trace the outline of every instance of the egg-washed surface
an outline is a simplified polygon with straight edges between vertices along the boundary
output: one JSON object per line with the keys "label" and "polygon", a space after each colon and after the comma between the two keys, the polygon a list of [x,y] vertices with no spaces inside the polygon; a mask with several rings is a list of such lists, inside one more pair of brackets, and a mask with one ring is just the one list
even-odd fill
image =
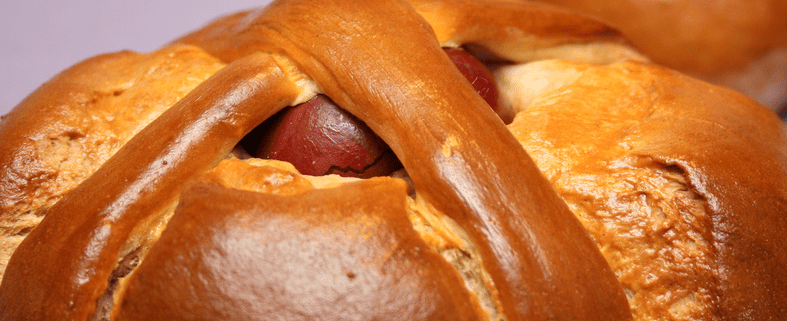
{"label": "egg-washed surface", "polygon": [[[655,67],[632,64],[597,67],[556,64],[563,86],[547,79],[533,87],[552,88],[531,99],[532,107],[520,106],[519,122],[510,126],[574,210],[585,221],[610,262],[632,262],[656,257],[654,265],[626,266],[618,270],[632,300],[658,299],[658,304],[641,304],[636,307],[661,312],[657,315],[640,314],[650,318],[714,315],[735,318],[784,313],[779,290],[786,288],[784,278],[771,272],[786,264],[778,233],[785,225],[784,218],[772,213],[784,213],[785,132],[777,120],[743,97]],[[386,193],[412,211],[409,220],[429,223],[416,225],[420,242],[401,215],[393,219],[411,245],[425,241],[435,247],[430,254],[413,254],[419,246],[406,248],[405,265],[425,257],[436,258],[438,253],[454,262],[465,278],[446,272],[443,286],[455,295],[465,292],[457,285],[463,282],[483,290],[473,300],[493,301],[497,293],[481,270],[472,245],[440,215],[419,210],[430,206],[421,199],[407,200],[400,181]],[[112,273],[108,299],[124,290],[121,283],[158,273],[144,257],[148,252],[168,259],[166,252],[154,251],[159,232],[167,243],[178,247],[177,236],[182,223],[200,219],[165,211],[139,224],[118,257],[118,268]],[[226,186],[214,190],[202,188],[203,194],[183,194],[182,208],[215,210],[224,206],[199,195],[238,196]],[[696,268],[700,278],[711,278],[711,284],[691,284],[674,295],[662,295],[665,279],[686,280],[685,272]],[[604,231],[624,232],[624,245],[646,246],[644,252],[616,248],[610,234]],[[275,182],[281,175],[239,177],[248,184]],[[388,214],[356,216],[360,222],[383,222],[359,227],[384,226],[388,220],[376,220]],[[347,183],[341,181],[317,183],[313,180],[292,178],[298,188],[306,182],[331,188]],[[238,198],[253,204],[270,204],[269,197],[244,194]],[[636,216],[651,220],[632,227],[611,218],[627,219]],[[761,224],[746,212],[751,203],[763,211]],[[658,250],[643,242],[641,235],[673,248]],[[460,316],[495,314],[493,304],[484,303],[485,312],[471,311]],[[656,271],[650,279],[625,278],[638,271]],[[236,213],[224,218],[213,213],[208,216],[218,222],[244,217]],[[450,155],[460,141],[449,140],[442,152]],[[663,258],[681,256],[695,258],[690,262]],[[51,192],[62,195],[69,187],[62,185]],[[451,271],[447,264],[430,262],[426,264],[446,268],[441,271]],[[550,170],[548,159],[556,159],[557,170]],[[348,280],[359,276],[352,271],[342,274]],[[658,186],[673,190],[675,194],[658,192]],[[168,217],[178,217],[172,222],[172,229],[167,228]],[[158,259],[177,270],[176,263]],[[753,158],[765,166],[751,166]],[[757,302],[766,302],[755,310],[751,307]],[[581,155],[576,162],[569,161],[574,154]],[[259,212],[269,219],[277,214]],[[355,185],[366,187],[380,180]],[[714,291],[715,297],[709,299],[706,291]],[[321,228],[335,228],[330,221]],[[282,185],[282,194],[292,193]],[[355,189],[359,196],[369,191]],[[607,196],[613,200],[590,199]],[[432,231],[444,231],[437,237]],[[285,222],[289,215],[279,215]],[[130,270],[138,266],[139,274]],[[575,170],[579,177],[570,177]],[[750,269],[746,264],[756,262]]]}
{"label": "egg-washed surface", "polygon": [[787,19],[787,3],[779,0],[719,0],[711,2],[688,0],[655,1],[647,0],[607,1],[603,0],[535,0],[539,2],[549,3],[599,18],[617,28],[631,40],[632,44],[655,62],[716,84],[732,88],[744,93],[766,106],[777,111],[787,107],[787,93],[784,89],[787,85]]}
{"label": "egg-washed surface", "polygon": [[[388,143],[409,173],[419,194],[460,223],[474,239],[496,285],[507,315],[520,319],[555,317],[569,319],[579,315],[589,319],[629,319],[628,309],[622,289],[596,247],[526,154],[493,113],[480,111],[488,108],[470,86],[460,86],[450,79],[460,76],[440,48],[447,43],[471,43],[502,50],[492,53],[504,58],[541,57],[566,53],[569,46],[578,51],[597,43],[613,45],[593,47],[600,55],[586,54],[601,59],[621,56],[602,50],[626,46],[615,31],[584,19],[538,6],[523,6],[507,1],[426,1],[438,14],[427,17],[416,7],[417,17],[411,11],[415,2],[330,1],[316,10],[309,1],[276,2],[263,10],[243,13],[222,18],[176,41],[200,46],[227,61],[267,48],[283,51],[319,84],[322,91],[339,105],[363,120]],[[379,12],[386,12],[388,19],[379,20]],[[467,130],[484,127],[484,132]],[[522,19],[534,15],[540,19]],[[367,34],[376,38],[368,42]]]}
{"label": "egg-washed surface", "polygon": [[91,58],[64,71],[33,93],[15,109],[4,117],[0,127],[1,144],[8,147],[0,148],[0,162],[7,165],[1,169],[0,185],[0,279],[4,271],[9,257],[23,239],[41,220],[45,211],[63,196],[96,170],[133,136],[195,87],[225,65],[194,46],[172,46],[147,54],[120,52]]}
{"label": "egg-washed surface", "polygon": [[[514,139],[491,112],[484,112],[486,105],[470,86],[445,80],[462,76],[444,55],[427,24],[404,2],[336,2],[304,16],[308,2],[278,2],[260,15],[253,13],[241,28],[226,28],[232,19],[207,28],[247,34],[251,38],[208,31],[205,47],[233,62],[205,82],[144,129],[84,183],[47,211],[47,215],[15,252],[5,273],[1,314],[53,319],[84,319],[95,311],[95,303],[118,272],[113,266],[134,266],[119,246],[130,237],[129,231],[154,222],[176,199],[183,184],[208,169],[226,155],[241,136],[283,106],[295,104],[304,91],[292,77],[287,79],[287,61],[305,67],[331,98],[342,98],[344,108],[364,119],[385,140],[390,142],[409,172],[421,195],[456,219],[472,234],[491,276],[502,290],[497,293],[509,314],[608,316],[629,319],[623,291],[589,237],[565,238],[557,243],[555,235],[582,234],[582,228]],[[498,41],[531,39],[530,32],[548,39],[533,43],[536,47],[597,41],[623,45],[619,35],[600,23],[536,7],[500,7],[498,2],[483,4],[491,11],[513,11],[567,19],[546,19],[547,25],[522,23],[518,32],[493,21],[490,32],[503,31],[510,36]],[[414,43],[426,45],[413,51],[421,55],[391,55],[387,64],[381,64],[375,52],[393,53]],[[321,33],[336,26],[337,19],[365,28],[338,28],[337,33]],[[366,35],[389,34],[390,25],[398,25],[399,34],[368,41]],[[494,144],[479,144],[480,135],[465,128],[486,128],[483,137]],[[322,43],[305,52],[293,47],[305,43]],[[382,10],[399,13],[390,15],[381,26],[378,13]],[[270,55],[269,46],[288,52],[286,57]],[[534,254],[525,252],[528,246],[548,249]],[[343,64],[335,59],[337,51],[352,63]],[[367,86],[385,82],[382,93]],[[552,24],[565,22],[573,28],[555,28]],[[308,28],[278,28],[291,23]],[[260,44],[260,40],[273,38],[278,41]],[[516,212],[501,221],[501,214]],[[585,269],[577,270],[571,264],[583,265]],[[394,101],[403,109],[391,109]],[[330,35],[318,41],[313,36]],[[434,88],[428,93],[417,89]],[[529,204],[541,205],[537,211]],[[546,215],[550,220],[534,219]]]}
{"label": "egg-washed surface", "polygon": [[[785,128],[761,106],[750,110],[752,103],[737,93],[705,84],[663,69],[630,63],[601,67],[557,61],[546,61],[498,70],[498,76],[519,114],[509,127],[593,237],[623,285],[636,320],[686,320],[751,317],[755,311],[745,311],[752,300],[770,298],[779,301],[784,294],[756,288],[761,279],[784,285],[784,277],[778,271],[786,262],[781,246],[786,213],[785,162]],[[729,225],[760,226],[760,220],[780,226],[774,230],[743,231]],[[772,268],[750,273],[750,266],[765,264]],[[770,139],[777,138],[776,144],[760,135],[770,130]],[[687,97],[698,95],[705,99],[688,101]],[[748,166],[755,159],[764,165]]]}
{"label": "egg-washed surface", "polygon": [[[705,319],[711,317],[715,298],[711,286],[716,278],[712,263],[714,258],[707,239],[711,239],[709,218],[704,207],[704,200],[691,190],[680,168],[664,166],[646,157],[628,154],[634,142],[628,132],[636,130],[639,120],[653,112],[647,108],[636,108],[641,103],[628,101],[629,97],[617,96],[615,101],[588,96],[580,109],[558,97],[554,93],[569,91],[585,92],[599,86],[582,66],[571,65],[554,76],[555,88],[547,88],[520,114],[510,128],[534,158],[572,210],[590,232],[623,285],[633,312],[638,320],[682,320]],[[648,101],[654,89],[642,86],[632,89],[631,96]],[[561,83],[566,73],[571,75],[569,84]],[[562,130],[558,135],[556,127],[568,126],[572,131]],[[544,70],[555,66],[543,62]],[[531,72],[531,76],[537,76],[539,72]],[[522,68],[539,68],[535,65]]]}
{"label": "egg-washed surface", "polygon": [[[139,319],[160,320],[183,317],[203,319],[293,318],[298,317],[338,319],[404,319],[501,320],[500,315],[477,255],[471,249],[466,235],[449,219],[406,195],[406,183],[400,179],[383,177],[364,180],[338,177],[334,175],[316,177],[300,175],[289,163],[256,159],[245,161],[230,157],[186,188],[167,228],[149,251],[135,251],[136,270],[129,276],[120,280],[113,302],[108,299],[98,312],[97,319],[108,319],[114,307],[113,320]],[[466,303],[483,301],[481,309]]]}
{"label": "egg-washed surface", "polygon": [[[592,235],[624,286],[634,315],[641,320],[685,320],[711,318],[723,313],[718,307],[724,299],[715,294],[725,276],[718,273],[721,259],[713,234],[713,210],[726,204],[711,205],[691,179],[693,168],[705,155],[688,165],[653,152],[642,143],[652,120],[659,118],[657,106],[665,110],[663,95],[671,95],[656,75],[660,69],[633,64],[602,67],[553,61],[544,61],[505,70],[514,77],[501,77],[501,83],[519,113],[509,128],[533,157],[541,169]],[[405,197],[408,217],[423,241],[453,264],[475,297],[486,308],[479,314],[502,320],[494,300],[494,291],[474,252],[472,242],[446,217],[418,199]],[[300,176],[286,163],[264,163],[280,169],[260,175],[249,175],[253,171],[230,160],[205,176],[231,188],[264,193],[291,194],[307,188],[335,188],[353,181],[330,176],[320,177]],[[152,247],[174,213],[173,209],[142,224],[121,253],[114,281],[99,307],[99,315],[109,315],[119,288],[124,291],[125,282]],[[38,157],[60,165],[58,175],[79,171],[90,172],[101,164],[101,158],[92,165],[80,159],[92,155],[81,146],[97,147],[81,142],[93,134],[66,140],[61,137],[48,153],[39,152]],[[222,66],[193,48],[181,47],[134,57],[135,61],[158,56],[155,66],[191,66],[189,70],[205,67],[198,75],[205,77]],[[44,189],[50,192],[36,202],[51,201],[80,182],[77,178]],[[143,126],[91,126],[115,131],[110,136],[126,139]],[[142,113],[159,114],[161,106],[145,108],[109,119],[121,123]],[[164,73],[147,73],[147,78],[168,77],[168,81],[199,81],[200,77],[174,77],[159,67]],[[196,55],[195,63],[181,65],[172,61],[178,57],[177,53]],[[154,95],[185,95],[185,91],[143,92],[149,102]],[[686,137],[662,137],[664,144],[683,144]],[[764,159],[774,160],[784,159],[784,150],[776,149]],[[132,86],[118,95],[106,95],[107,99],[120,99],[137,88]],[[604,94],[602,88],[624,88],[619,95]],[[88,106],[99,112],[111,103],[96,103]],[[648,81],[628,82],[631,73],[642,76]],[[703,90],[716,90],[703,84],[692,84]],[[770,121],[766,112],[759,121]],[[112,151],[97,154],[107,158]],[[776,183],[772,192],[779,193],[779,187]],[[178,98],[162,97],[170,102]],[[83,149],[65,149],[76,145]],[[571,98],[581,94],[583,99]]]}

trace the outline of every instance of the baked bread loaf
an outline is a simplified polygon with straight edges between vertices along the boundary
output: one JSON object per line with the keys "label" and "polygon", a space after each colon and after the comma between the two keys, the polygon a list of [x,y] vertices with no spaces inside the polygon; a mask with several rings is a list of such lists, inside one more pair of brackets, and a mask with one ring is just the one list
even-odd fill
{"label": "baked bread loaf", "polygon": [[[403,319],[407,320],[652,319],[783,319],[787,314],[787,279],[781,271],[787,264],[787,130],[774,113],[742,95],[646,62],[615,30],[595,21],[543,5],[504,1],[449,0],[433,1],[288,1],[221,18],[151,54],[123,52],[91,58],[54,77],[3,118],[0,128],[0,201],[3,257],[8,259],[0,288],[0,320]],[[248,157],[236,147],[246,134],[283,108],[304,102],[321,93],[363,121],[391,147],[408,174],[366,179],[302,175],[289,163]],[[505,126],[440,48],[461,46],[489,64],[500,86],[502,98],[518,114]]]}
{"label": "baked bread loaf", "polygon": [[687,0],[669,1],[638,0],[616,1],[592,0],[535,0],[541,2],[554,4],[596,17],[617,28],[632,41],[633,45],[657,63],[708,81],[733,88],[746,94],[763,104],[777,111],[787,112],[787,38],[787,3],[780,0],[732,0],[710,1]]}

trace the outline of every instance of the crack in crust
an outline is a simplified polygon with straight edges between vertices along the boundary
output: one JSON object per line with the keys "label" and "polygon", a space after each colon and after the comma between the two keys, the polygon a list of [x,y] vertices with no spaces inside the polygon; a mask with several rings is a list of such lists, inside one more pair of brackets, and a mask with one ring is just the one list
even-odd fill
{"label": "crack in crust", "polygon": [[[145,252],[138,239],[127,239],[143,225],[167,218],[158,216],[176,203],[183,186],[221,161],[246,132],[283,107],[322,92],[370,125],[400,156],[420,198],[451,218],[467,238],[452,236],[450,242],[432,237],[439,244],[456,244],[436,248],[462,271],[481,269],[478,273],[464,273],[466,283],[478,293],[473,300],[480,301],[490,318],[525,319],[539,317],[629,319],[624,292],[585,231],[516,140],[491,111],[477,113],[485,104],[469,86],[457,87],[445,78],[462,78],[444,56],[439,43],[468,42],[498,50],[489,52],[497,60],[512,61],[559,57],[608,61],[637,55],[628,51],[596,56],[597,51],[625,47],[605,25],[537,7],[514,7],[513,2],[433,1],[358,1],[350,11],[340,1],[304,16],[311,1],[278,2],[260,11],[229,16],[174,43],[191,43],[232,64],[222,69],[144,129],[98,171],[52,208],[14,257],[0,295],[0,315],[30,312],[30,318],[69,319],[92,315],[103,318],[114,284],[122,291],[128,271]],[[677,214],[647,192],[628,195],[634,203],[641,201],[652,216],[662,221]],[[702,288],[667,300],[667,310],[678,315],[707,297]],[[679,256],[713,244],[710,235],[688,231],[689,239],[669,239],[661,243],[683,243]],[[673,168],[663,167],[657,181],[675,182],[680,195],[685,185]],[[374,36],[388,34],[390,22],[398,25],[401,33],[368,41],[352,32],[369,29]],[[420,45],[407,56],[393,55],[384,61],[375,58],[381,53],[392,53],[414,43]],[[685,192],[682,208],[713,207]],[[465,14],[449,23],[435,18],[461,7]],[[516,14],[546,15],[549,19],[531,24]],[[630,297],[641,295],[637,286],[651,282],[647,279],[629,283]],[[425,258],[419,247],[391,254]],[[610,213],[583,214],[581,205],[573,207],[587,222]],[[601,41],[601,46],[589,45],[590,55],[578,54],[588,41]],[[350,282],[363,278],[354,270],[342,272]],[[394,12],[381,24],[376,9]],[[109,96],[123,99],[130,91],[124,87]],[[658,236],[672,234],[671,228],[652,228]],[[616,146],[631,151],[635,142],[626,141]],[[528,30],[546,34],[545,39],[527,34]],[[687,210],[690,217],[702,218],[704,214]],[[128,189],[114,180],[133,182]],[[536,47],[516,52],[525,43]],[[637,123],[626,122],[628,134]],[[474,131],[484,127],[483,138]],[[781,256],[767,263],[784,262]],[[319,44],[328,40],[327,52]],[[127,159],[140,160],[131,167]],[[315,26],[313,19],[327,19]],[[561,171],[545,170],[547,176]],[[511,28],[504,23],[521,23]],[[679,219],[667,223],[679,226]]]}
{"label": "crack in crust", "polygon": [[688,185],[683,169],[673,166],[667,166],[647,160],[635,162],[632,166],[608,172],[576,173],[570,177],[564,176],[553,181],[560,194],[593,237],[626,291],[635,319],[646,320],[658,315],[660,320],[687,320],[708,319],[714,316],[718,298],[714,295],[718,278],[715,254],[713,250],[710,216],[706,211],[707,202]]}
{"label": "crack in crust", "polygon": [[[777,252],[784,242],[768,236],[761,237],[749,230],[742,232],[743,226],[751,228],[769,215],[770,223],[781,227],[757,232],[769,235],[785,228],[782,216],[773,217],[768,209],[781,208],[776,212],[784,214],[784,189],[784,165],[765,176],[760,167],[748,165],[756,159],[769,164],[784,164],[785,150],[763,140],[763,133],[742,129],[751,126],[779,131],[778,121],[759,106],[737,94],[665,70],[636,63],[620,63],[602,67],[559,61],[546,61],[502,68],[497,73],[520,113],[509,127],[594,239],[624,287],[635,318],[639,320],[684,320],[752,317],[751,296],[772,297],[785,279],[772,273],[773,268],[759,266],[783,266],[787,259]],[[761,292],[759,287],[735,290],[731,285],[740,280],[757,283],[767,278],[771,288]],[[759,307],[764,319],[783,314],[784,308],[767,303]],[[745,247],[756,253],[767,252],[771,255],[750,255],[746,250],[733,254],[730,249]],[[749,207],[754,201],[764,207],[759,211]],[[729,230],[738,230],[735,240],[729,237]],[[689,99],[689,93],[704,98],[697,100]]]}

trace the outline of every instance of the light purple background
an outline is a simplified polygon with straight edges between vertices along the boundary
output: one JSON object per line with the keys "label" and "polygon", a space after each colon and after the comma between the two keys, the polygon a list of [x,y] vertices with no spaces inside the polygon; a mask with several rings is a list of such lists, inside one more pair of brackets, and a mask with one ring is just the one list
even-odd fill
{"label": "light purple background", "polygon": [[86,58],[99,54],[127,49],[142,52],[151,51],[179,36],[198,27],[219,16],[237,11],[266,5],[272,0],[227,0],[223,1],[151,0],[122,1],[78,0],[72,1],[30,0],[0,0],[0,115],[5,114],[40,85],[62,70]]}

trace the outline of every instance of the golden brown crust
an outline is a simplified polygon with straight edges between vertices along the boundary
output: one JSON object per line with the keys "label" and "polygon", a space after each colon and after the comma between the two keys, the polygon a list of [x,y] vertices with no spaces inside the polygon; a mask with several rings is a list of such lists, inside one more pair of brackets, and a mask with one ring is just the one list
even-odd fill
{"label": "golden brown crust", "polygon": [[782,235],[787,227],[787,129],[772,113],[740,94],[724,88],[716,87],[659,67],[630,63],[599,67],[562,62],[528,66],[531,74],[548,69],[576,70],[570,81],[533,95],[528,106],[516,106],[521,111],[509,128],[515,134],[594,237],[629,293],[629,300],[639,318],[655,315],[676,320],[695,319],[779,319],[787,313],[787,276],[778,272],[787,264],[786,241]]}
{"label": "golden brown crust", "polygon": [[121,249],[133,228],[148,217],[166,209],[176,200],[182,187],[197,174],[208,170],[225,157],[238,141],[255,126],[280,109],[292,103],[297,96],[295,88],[269,56],[251,55],[217,73],[138,134],[94,174],[49,210],[46,216],[14,253],[3,281],[0,297],[5,318],[58,319],[88,319],[94,313],[97,300],[104,292]]}
{"label": "golden brown crust", "polygon": [[[247,287],[252,282],[279,294],[283,282],[309,279],[322,268],[304,275],[279,272],[288,262],[271,260],[279,269],[249,263],[250,258],[281,253],[294,261],[314,260],[351,267],[353,271],[330,269],[331,278],[348,286],[344,295],[334,296],[355,308],[351,314],[364,319],[391,296],[402,296],[379,317],[395,317],[400,305],[414,319],[483,318],[490,310],[476,305],[481,296],[465,289],[460,275],[438,256],[437,245],[417,234],[406,218],[406,186],[399,179],[374,179],[325,190],[313,190],[303,177],[268,169],[233,178],[204,173],[220,162],[249,130],[279,109],[311,97],[315,87],[363,120],[391,146],[411,176],[419,197],[438,217],[446,214],[471,246],[457,246],[460,256],[465,249],[480,268],[471,277],[489,292],[485,297],[507,319],[631,319],[624,292],[596,245],[519,143],[468,84],[463,79],[439,46],[469,41],[488,57],[524,62],[545,57],[576,57],[577,47],[604,51],[594,62],[609,62],[636,56],[611,29],[597,23],[541,6],[514,6],[509,2],[448,2],[338,1],[324,4],[295,0],[277,2],[266,8],[225,17],[171,45],[193,44],[230,64],[200,85],[140,132],[99,170],[46,212],[46,217],[14,254],[0,289],[0,314],[5,318],[86,319],[108,307],[117,318],[141,318],[146,307],[151,318],[178,312],[177,306],[204,318],[261,318],[254,310],[274,308],[278,316],[328,313],[341,319],[333,304],[307,306],[311,299],[336,293],[309,280],[303,296],[290,293],[280,299]],[[781,253],[757,261],[756,280],[738,273],[745,269],[738,259],[750,251],[772,251],[782,244],[771,236],[784,228],[775,216],[774,227],[750,226],[753,220],[723,214],[721,225],[733,233],[753,230],[760,234],[733,244],[731,250],[719,245],[717,263],[733,272],[714,290],[727,295],[717,309],[740,316],[761,308],[763,315],[784,313],[784,304],[772,296],[785,281],[767,270],[785,262]],[[739,211],[738,207],[714,200],[704,174],[724,177],[732,167],[711,167],[709,171],[691,169],[686,142],[680,154],[652,154],[655,160],[682,167],[712,209]],[[651,73],[671,80],[662,96],[687,105],[717,90],[653,67]],[[698,108],[685,106],[689,116],[730,100],[747,105],[740,97],[723,93]],[[764,146],[784,140],[784,128],[778,126],[755,134]],[[710,127],[741,126],[738,115],[720,113]],[[516,14],[496,21],[508,9],[546,19],[547,23],[522,22]],[[754,115],[774,126],[772,114],[746,106],[743,119]],[[259,224],[265,240],[235,232]],[[779,193],[765,210],[782,211],[785,197]],[[740,294],[751,289],[765,303],[742,301]],[[164,226],[174,214],[159,242],[147,226]],[[304,215],[320,207],[330,208],[336,216]],[[779,149],[768,158],[783,168],[785,153]],[[259,277],[217,282],[224,277],[250,274]],[[458,18],[455,25],[434,19],[442,14]],[[287,236],[283,229],[297,226],[305,232]],[[656,148],[663,143],[647,134],[643,139]],[[768,285],[754,290],[748,283],[762,280]],[[118,281],[139,261],[143,261],[129,277]],[[712,145],[735,151],[740,147],[721,143]],[[652,132],[671,131],[669,126],[655,126]],[[173,287],[162,283],[162,277],[179,283]],[[374,290],[373,295],[357,296],[357,291]],[[241,181],[244,187],[229,186],[228,181]],[[340,203],[325,202],[326,198],[344,198]],[[219,287],[214,283],[237,286],[236,290]],[[521,55],[513,48],[529,44]],[[222,171],[236,161],[222,161]],[[268,195],[270,187],[285,195]],[[260,245],[273,237],[281,242]],[[187,193],[180,193],[195,178]],[[720,194],[734,193],[721,187]]]}
{"label": "golden brown crust", "polygon": [[[476,241],[486,266],[499,290],[505,313],[510,319],[553,315],[610,318],[626,318],[625,297],[588,238],[567,236],[585,234],[534,166],[492,112],[480,113],[489,109],[468,87],[462,88],[445,81],[445,77],[460,76],[447,60],[429,26],[403,3],[378,2],[350,3],[329,3],[317,10],[307,2],[291,2],[286,4],[276,3],[262,10],[229,17],[183,38],[179,41],[199,46],[223,59],[231,59],[262,47],[277,52],[284,52],[319,83],[323,92],[338,104],[363,120],[388,143],[407,169],[420,195],[440,210],[458,221]],[[391,25],[397,26],[397,35],[367,41],[362,34],[387,34]],[[390,55],[415,43],[419,44],[420,48],[403,55]],[[469,128],[489,128],[482,139]],[[520,38],[532,37],[526,28],[532,24],[524,24]],[[375,58],[383,52],[390,56],[384,61]],[[378,18],[382,11],[389,18],[383,22]],[[498,40],[501,45],[514,40],[506,38]],[[395,102],[396,109],[381,108]],[[493,15],[495,7],[490,5],[488,14]],[[527,8],[539,13],[540,7]],[[574,269],[578,265],[584,266],[584,270]],[[576,296],[576,292],[593,294]]]}
{"label": "golden brown crust", "polygon": [[173,46],[145,55],[129,52],[114,53],[91,58],[64,71],[34,92],[3,118],[0,127],[0,198],[0,278],[11,254],[21,241],[42,219],[44,211],[93,172],[140,130],[200,83],[225,65],[194,46]]}
{"label": "golden brown crust", "polygon": [[[784,201],[787,189],[787,130],[771,113],[747,98],[730,90],[715,88],[686,77],[674,76],[677,81],[664,84],[664,91],[675,93],[672,97],[664,95],[655,107],[657,112],[642,127],[638,145],[632,152],[648,155],[667,165],[676,165],[684,169],[691,184],[705,198],[712,213],[714,249],[718,259],[720,315],[734,319],[777,319],[787,313],[787,275],[776,272],[787,265],[787,253],[783,234],[787,227],[787,205]],[[663,132],[667,129],[678,137],[691,137],[690,141],[672,140],[673,144],[664,144],[664,139],[643,133],[654,131]],[[652,73],[658,76],[675,74],[663,69],[655,69]],[[702,152],[713,148],[713,157],[701,157]],[[683,97],[709,96],[698,102]],[[692,111],[677,106],[693,105]],[[760,165],[751,164],[755,158]]]}
{"label": "golden brown crust", "polygon": [[[644,53],[658,63],[722,85],[730,86],[751,96],[773,109],[781,108],[787,100],[784,87],[787,82],[787,11],[787,3],[779,0],[745,0],[697,1],[690,0],[674,1],[633,0],[623,1],[584,0],[536,0],[540,2],[555,4],[599,18],[618,28]],[[779,84],[775,88],[769,84]]]}
{"label": "golden brown crust", "polygon": [[[565,46],[580,45],[603,44],[612,46],[628,44],[626,40],[614,29],[605,24],[571,13],[565,12],[550,6],[535,4],[524,6],[516,2],[495,0],[482,2],[469,0],[434,1],[430,0],[410,0],[410,5],[427,21],[434,31],[438,41],[445,46],[467,46],[478,45],[490,51],[496,58],[520,62],[543,57],[545,53]],[[632,57],[637,54],[626,47],[622,46]],[[603,52],[593,59],[604,59]],[[486,14],[476,14],[482,11]],[[618,52],[608,52],[613,55]]]}
{"label": "golden brown crust", "polygon": [[[242,191],[222,186],[209,179],[200,180],[186,189],[170,225],[130,280],[114,320],[168,320],[185,318],[192,320],[320,319],[325,320],[475,320],[479,318],[473,305],[466,303],[468,294],[455,270],[444,261],[415,232],[406,215],[406,185],[401,181],[388,178],[357,181],[328,189],[276,186],[283,194]],[[250,175],[287,175],[265,167],[247,170]]]}
{"label": "golden brown crust", "polygon": [[618,28],[631,38],[632,42],[653,58],[656,62],[679,69],[700,74],[713,74],[724,70],[740,68],[773,48],[787,45],[787,22],[784,18],[787,13],[787,4],[777,0],[761,0],[751,1],[725,0],[712,2],[696,1],[672,1],[666,4],[658,1],[635,0],[618,2],[611,2],[600,0],[538,0],[577,10],[600,18]]}
{"label": "golden brown crust", "polygon": [[[478,110],[488,110],[469,85],[455,87],[443,81],[445,76],[463,79],[440,48],[428,24],[405,3],[383,1],[379,2],[335,3],[318,8],[307,2],[294,1],[272,5],[246,18],[243,26],[214,24],[197,36],[201,46],[227,60],[246,56],[203,84],[124,147],[124,154],[135,154],[140,168],[130,168],[117,156],[71,194],[75,195],[51,209],[41,225],[19,246],[0,293],[4,305],[25,307],[12,312],[59,318],[86,317],[94,310],[95,301],[106,287],[125,238],[138,221],[167,208],[185,181],[228,150],[226,145],[245,134],[244,127],[268,116],[274,109],[234,111],[254,104],[244,86],[222,93],[236,84],[223,82],[222,77],[249,82],[266,81],[250,74],[231,75],[233,68],[248,69],[260,51],[284,54],[314,79],[329,97],[367,122],[398,153],[424,198],[456,219],[476,241],[507,316],[515,319],[530,316],[569,316],[629,318],[622,290],[590,239],[492,111],[477,116]],[[36,269],[50,269],[44,262],[60,262],[41,284],[52,284],[53,288],[24,291]],[[398,55],[381,65],[373,57],[380,53],[392,53],[412,42],[424,45],[412,55]],[[63,234],[48,232],[63,223],[68,212],[92,212]],[[222,118],[248,122],[229,132],[201,132],[202,126],[225,131]],[[404,33],[367,42],[363,34],[386,34],[394,24]],[[467,127],[489,127],[494,138],[485,142]],[[296,97],[277,97],[274,91],[270,104],[291,104]],[[34,250],[35,245],[51,242],[70,245],[67,251],[57,246]],[[97,181],[119,175],[122,181],[131,182],[130,186]],[[382,11],[393,16],[382,24],[378,13]],[[31,306],[45,301],[46,312]],[[501,158],[500,165],[490,166],[489,159]],[[558,242],[554,235],[573,235]],[[85,260],[73,252],[85,252],[89,253]],[[145,147],[147,139],[161,142]],[[195,116],[206,109],[205,120]],[[186,119],[170,115],[184,112]],[[408,133],[424,138],[415,141]],[[101,201],[88,194],[101,194]],[[513,177],[528,177],[528,183]],[[30,249],[36,254],[23,256]],[[585,267],[575,270],[574,263]],[[497,180],[496,185],[482,183]]]}

